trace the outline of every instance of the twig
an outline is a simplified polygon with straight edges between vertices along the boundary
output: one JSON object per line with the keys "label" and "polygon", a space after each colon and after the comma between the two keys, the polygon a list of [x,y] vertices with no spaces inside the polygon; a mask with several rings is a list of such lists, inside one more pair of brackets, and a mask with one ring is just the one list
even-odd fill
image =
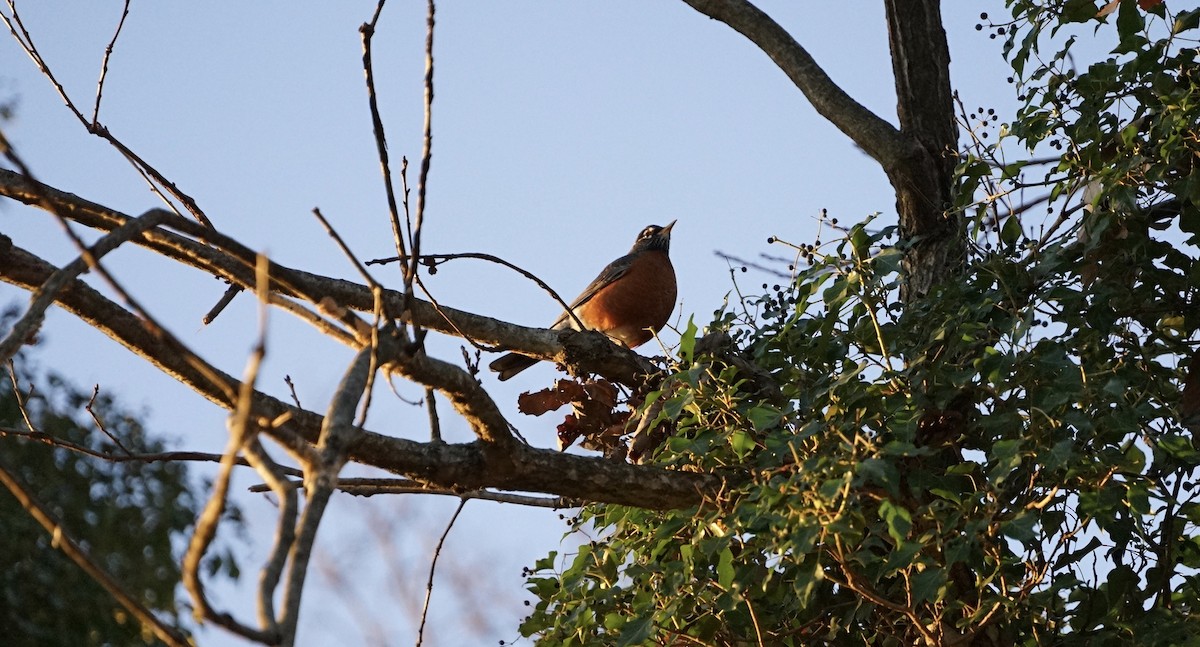
{"label": "twig", "polygon": [[76,105],[64,87],[57,79],[34,45],[31,36],[18,15],[14,0],[6,0],[11,16],[0,13],[0,18],[6,25],[22,49],[34,62],[38,69],[52,85],[59,96],[88,132],[103,139],[115,148],[134,166],[164,203],[175,208],[169,199],[163,194],[164,190],[184,205],[185,209],[202,225],[211,228],[212,224],[193,198],[183,192],[173,183],[115,137],[103,125],[89,120]]}
{"label": "twig", "polygon": [[99,123],[98,115],[100,108],[103,90],[108,68],[109,60],[114,50],[116,42],[124,25],[129,12],[131,0],[125,0],[121,17],[112,38],[106,47],[102,63],[101,70],[98,82],[92,119],[94,125]]}
{"label": "twig", "polygon": [[[395,245],[399,257],[407,260],[408,254],[399,218],[399,209],[396,198],[394,184],[390,167],[385,131],[379,110],[374,80],[371,46],[373,36],[384,5],[387,0],[379,0],[371,20],[360,27],[363,49],[363,64],[374,133],[384,181],[387,201]],[[407,271],[407,263],[401,266],[402,271]]]}
{"label": "twig", "polygon": [[18,378],[13,361],[10,359],[6,362],[9,373],[12,388],[18,409],[28,429],[33,430],[35,426],[29,413],[26,405],[28,398],[33,396],[35,386],[31,383],[28,396],[23,398],[20,390]]}
{"label": "twig", "polygon": [[296,392],[294,384],[289,374],[284,376],[284,381],[288,388],[293,402],[297,408],[303,408]]}
{"label": "twig", "polygon": [[[486,490],[474,490],[465,492],[428,485],[415,480],[403,478],[340,478],[337,483],[337,489],[353,496],[369,497],[379,495],[406,494],[423,494],[446,496],[553,509],[567,509],[580,507],[582,501],[561,496],[549,497],[524,495]],[[265,484],[249,486],[248,491],[259,493],[270,491],[272,488]],[[303,487],[302,481],[290,480],[287,485],[294,490]]]}
{"label": "twig", "polygon": [[432,306],[449,324],[454,330],[456,334],[480,351],[495,352],[504,349],[490,345],[480,342],[468,333],[457,326],[452,318],[448,317],[442,310],[442,306],[426,287],[419,275],[415,277],[415,283]]}
{"label": "twig", "polygon": [[425,399],[429,416],[430,426],[431,442],[436,443],[440,443],[444,442],[442,438],[439,418],[436,407],[435,390],[431,387],[425,386]]}
{"label": "twig", "polygon": [[427,27],[425,49],[424,106],[423,142],[420,171],[418,175],[416,207],[412,235],[412,257],[410,261],[410,270],[407,274],[405,290],[406,300],[411,300],[413,296],[412,279],[416,276],[421,249],[421,241],[425,210],[427,181],[431,163],[432,135],[431,125],[432,113],[432,104],[434,93],[433,80],[434,70],[433,45],[435,21],[435,0],[428,0]]}
{"label": "twig", "polygon": [[287,470],[273,461],[262,446],[258,438],[254,438],[245,446],[244,453],[246,458],[256,469],[267,485],[278,497],[280,508],[276,534],[273,548],[260,573],[259,582],[258,614],[260,624],[272,632],[277,632],[279,628],[274,606],[274,594],[286,565],[289,552],[295,540],[295,526],[298,508],[296,491],[286,479]]}
{"label": "twig", "polygon": [[16,498],[21,505],[53,538],[52,545],[58,548],[100,585],[159,639],[168,645],[184,647],[190,642],[173,628],[166,625],[147,608],[129,594],[101,565],[94,561],[53,515],[18,479],[1,457],[0,459],[0,480]]}
{"label": "twig", "polygon": [[95,401],[99,394],[99,386],[97,383],[94,387],[93,392],[88,402],[85,406],[85,410],[102,433],[106,435],[113,443],[127,455],[132,455],[132,453],[116,436],[109,432],[105,425],[96,412],[94,408]]}
{"label": "twig", "polygon": [[216,304],[206,313],[202,319],[202,325],[206,326],[212,323],[215,319],[232,301],[243,289],[241,285],[231,284],[226,290]]}
{"label": "twig", "polygon": [[[115,463],[136,462],[150,463],[163,462],[207,462],[220,463],[223,454],[193,451],[180,451],[149,453],[111,454],[100,451],[62,439],[38,430],[30,431],[0,426],[0,438],[11,436],[22,438]],[[302,476],[302,472],[293,468],[284,468],[289,476],[298,477]],[[252,467],[251,463],[239,458],[235,463],[241,466]]]}
{"label": "twig", "polygon": [[[502,258],[491,254],[472,252],[464,252],[452,254],[431,254],[420,257],[421,261],[436,265],[450,260],[461,259],[471,259],[482,260],[502,265],[518,273],[537,284],[541,288],[550,295],[552,299],[562,307],[582,330],[587,328],[579,319],[565,300],[544,281],[532,273]],[[367,260],[365,265],[382,264],[404,260],[396,257]]]}
{"label": "twig", "polygon": [[748,261],[741,258],[719,251],[714,251],[715,255],[728,263],[745,267],[749,267],[774,276],[781,279],[791,280],[793,275],[760,264],[753,261]]}
{"label": "twig", "polygon": [[292,544],[287,582],[283,596],[283,612],[280,625],[282,647],[290,647],[294,644],[305,579],[317,532],[329,499],[336,487],[337,476],[348,458],[351,445],[363,434],[354,424],[355,412],[366,390],[374,364],[375,348],[363,348],[353,359],[336,391],[323,422],[314,457],[305,467],[306,502],[298,524],[295,540]]}
{"label": "twig", "polygon": [[314,215],[325,229],[327,234],[333,239],[339,248],[370,287],[374,288],[379,286],[378,282],[371,276],[362,263],[352,251],[329,221],[324,217],[319,208],[314,207],[312,211]]}
{"label": "twig", "polygon": [[267,312],[265,299],[269,283],[266,258],[260,255],[257,268],[260,303],[259,336],[248,361],[244,379],[238,391],[237,405],[230,419],[230,436],[211,495],[196,523],[196,527],[183,560],[183,582],[194,602],[198,615],[213,621],[231,631],[250,639],[273,644],[278,637],[277,624],[270,618],[263,621],[264,631],[258,631],[242,624],[228,614],[216,611],[206,597],[200,574],[201,561],[215,535],[225,509],[232,472],[240,452],[255,439],[256,423],[251,418],[255,383],[266,352]]}
{"label": "twig", "polygon": [[434,577],[437,563],[440,556],[443,545],[459,515],[468,501],[464,497],[459,503],[454,513],[448,523],[435,548],[426,585],[426,596],[421,615],[421,619],[416,642],[416,647],[421,647],[423,640],[423,635],[432,594]]}

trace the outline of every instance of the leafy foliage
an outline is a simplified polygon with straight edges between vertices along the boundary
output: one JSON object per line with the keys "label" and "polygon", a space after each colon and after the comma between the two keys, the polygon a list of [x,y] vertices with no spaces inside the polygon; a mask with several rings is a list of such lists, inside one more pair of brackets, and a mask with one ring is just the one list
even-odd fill
{"label": "leafy foliage", "polygon": [[[920,301],[896,304],[904,241],[893,242],[894,228],[855,224],[835,244],[794,246],[807,265],[793,281],[719,311],[709,328],[729,331],[747,356],[779,386],[774,394],[751,388],[745,371],[690,350],[696,341],[685,334],[678,368],[662,389],[661,416],[674,430],[653,460],[680,470],[724,471],[742,484],[695,509],[664,513],[609,505],[586,508],[573,525],[597,538],[570,556],[551,555],[537,563],[528,584],[540,601],[521,629],[548,645],[812,644],[1199,645],[1200,504],[1194,491],[1200,452],[1177,412],[1182,362],[1196,344],[1196,253],[1200,104],[1194,45],[1196,11],[1170,15],[1165,5],[1123,0],[1107,15],[1092,0],[1012,0],[1013,21],[999,26],[1025,103],[998,143],[967,143],[958,168],[958,205],[974,247],[963,273]],[[1117,38],[1112,54],[1081,73],[1069,69],[1077,23]],[[1045,222],[1032,219],[1038,201],[1012,202],[1038,186],[1047,189]],[[1060,48],[1048,61],[1040,57],[1047,39]],[[1047,147],[1063,152],[1039,162]]]}
{"label": "leafy foliage", "polygon": [[[179,579],[178,540],[194,519],[200,503],[192,491],[185,463],[132,461],[112,463],[22,437],[7,437],[0,446],[5,461],[36,497],[49,507],[63,525],[126,590],[178,626],[181,620],[175,594]],[[124,645],[156,642],[102,587],[57,549],[53,538],[6,492],[0,495],[0,519],[4,529],[0,536],[0,620],[6,645]],[[38,379],[19,374],[19,389],[35,429],[55,439],[113,455],[164,452],[164,442],[147,434],[136,416],[124,410],[108,396],[84,393],[54,374]],[[0,378],[0,425],[12,429],[26,429],[10,377]],[[122,449],[90,421],[78,420],[90,400],[92,410]],[[226,573],[236,573],[236,565],[225,563]]]}

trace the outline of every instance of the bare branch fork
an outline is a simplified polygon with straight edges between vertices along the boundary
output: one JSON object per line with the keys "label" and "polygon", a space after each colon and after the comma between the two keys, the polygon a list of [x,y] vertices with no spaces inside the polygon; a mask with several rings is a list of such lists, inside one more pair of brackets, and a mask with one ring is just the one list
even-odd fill
{"label": "bare branch fork", "polygon": [[948,215],[951,199],[950,172],[956,163],[957,131],[948,76],[949,53],[940,13],[940,0],[884,0],[897,94],[898,129],[860,104],[833,81],[806,50],[784,28],[747,0],[682,0],[698,12],[728,25],[768,55],[798,88],[818,112],[881,165],[896,192],[902,239],[915,241],[906,253],[904,265],[909,274],[904,288],[906,298],[926,294],[934,284],[961,270],[965,249],[960,219]]}
{"label": "bare branch fork", "polygon": [[16,0],[5,0],[8,10],[7,14],[0,12],[0,17],[18,44],[52,85],[67,107],[88,132],[105,140],[119,152],[143,177],[157,196],[174,211],[175,207],[167,195],[175,198],[198,222],[210,228],[212,224],[193,198],[182,191],[161,173],[130,149],[97,120],[109,56],[119,36],[128,12],[128,2],[126,2],[116,31],[106,50],[97,87],[93,119],[89,120],[72,99],[65,87],[58,81],[49,65],[39,52],[18,13]]}
{"label": "bare branch fork", "polygon": [[[351,459],[440,487],[468,490],[491,488],[539,492],[587,501],[595,500],[651,507],[686,507],[701,502],[700,491],[715,492],[723,478],[671,472],[652,477],[655,487],[630,489],[627,483],[639,481],[648,469],[510,444],[507,456],[488,453],[482,444],[426,444],[367,433],[353,448]],[[438,311],[426,302],[413,299],[408,315],[429,328],[453,334],[459,328],[477,339],[507,347],[519,347],[533,355],[563,363],[573,370],[595,372],[625,384],[638,384],[649,367],[640,355],[613,345],[600,334],[527,328],[448,308]],[[220,406],[234,409],[239,381],[202,361],[196,365],[184,360],[174,344],[146,330],[142,319],[78,281],[69,281],[56,298],[59,305]],[[164,225],[147,231],[131,242],[253,289],[253,253],[223,235],[172,214]],[[479,436],[507,435],[508,427],[481,386],[460,368],[426,356],[402,369],[412,376],[428,370],[436,388],[464,388],[465,392],[440,394],[456,407],[475,412],[469,420]],[[315,303],[329,299],[348,308],[371,311],[374,300],[369,287],[303,272],[270,262],[272,298],[299,298]],[[255,411],[267,433],[296,453],[317,439],[321,416],[256,392]],[[38,289],[58,268],[0,237],[0,279],[28,290]],[[35,185],[73,221],[107,231],[123,225],[129,217],[43,185]],[[0,193],[38,206],[30,180],[0,168]],[[385,290],[382,296],[394,311],[403,311],[404,295]],[[356,347],[367,342],[352,333],[337,338]],[[495,431],[473,426],[495,424]],[[591,470],[600,470],[594,480],[588,477]]]}

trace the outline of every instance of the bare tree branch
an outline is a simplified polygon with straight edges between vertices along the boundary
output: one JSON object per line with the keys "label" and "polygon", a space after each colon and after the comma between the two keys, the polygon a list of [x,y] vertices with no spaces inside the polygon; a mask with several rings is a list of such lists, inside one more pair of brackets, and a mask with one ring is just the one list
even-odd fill
{"label": "bare tree branch", "polygon": [[152,209],[136,219],[132,219],[92,245],[78,258],[55,272],[49,279],[33,292],[29,308],[14,324],[7,337],[0,341],[0,362],[7,362],[40,326],[47,308],[54,302],[56,295],[67,282],[74,279],[87,270],[103,256],[125,242],[162,223],[164,210]]}
{"label": "bare tree branch", "polygon": [[432,597],[433,585],[437,563],[446,539],[463,509],[468,499],[462,498],[450,519],[435,548],[431,561],[430,568],[426,584],[426,593],[421,616],[416,643],[416,647],[421,647],[430,603]]}
{"label": "bare tree branch", "polygon": [[954,119],[948,74],[949,55],[940,12],[940,0],[886,0],[887,17],[897,91],[899,130],[858,103],[828,77],[806,50],[769,16],[746,0],[684,0],[689,6],[732,27],[764,51],[806,96],[815,109],[879,163],[896,191],[902,239],[912,242],[903,259],[907,277],[901,293],[905,299],[926,294],[932,286],[960,269],[966,248],[960,218],[950,213],[952,172],[956,163],[957,129]]}
{"label": "bare tree branch", "polygon": [[[351,459],[436,486],[469,491],[490,488],[515,491],[540,492],[585,501],[596,501],[650,508],[678,508],[701,504],[706,493],[715,494],[732,476],[683,472],[627,464],[535,448],[517,442],[452,444],[418,442],[365,432],[352,444]],[[57,299],[60,306],[221,407],[232,409],[236,404],[225,388],[239,389],[239,381],[211,366],[204,371],[180,358],[170,345],[144,328],[141,320],[78,280],[68,283]],[[255,391],[253,412],[268,433],[294,454],[305,455],[317,439],[323,417]],[[56,268],[0,236],[0,279],[29,290],[41,284]],[[576,340],[603,334],[562,332],[569,353]],[[439,371],[439,365],[408,367],[416,374],[424,370]],[[613,345],[597,338],[597,349]],[[450,382],[463,378],[440,374]]]}
{"label": "bare tree branch", "polygon": [[108,64],[115,47],[116,42],[119,37],[129,13],[130,5],[131,0],[124,0],[122,13],[115,31],[105,50],[101,65],[101,70],[97,84],[96,94],[92,118],[92,124],[98,124],[104,85],[108,71]]}
{"label": "bare tree branch", "polygon": [[279,630],[274,604],[274,595],[286,564],[289,551],[295,540],[295,527],[298,510],[298,503],[295,489],[286,478],[287,470],[273,461],[262,446],[259,439],[255,438],[243,448],[246,460],[252,464],[264,480],[267,487],[277,495],[280,507],[274,543],[271,553],[260,572],[259,583],[258,612],[260,625],[274,632]]}
{"label": "bare tree branch", "polygon": [[180,190],[177,186],[111,134],[106,127],[96,121],[89,121],[71,98],[64,86],[56,78],[48,64],[38,51],[33,42],[32,37],[22,22],[18,13],[15,0],[5,0],[9,10],[9,14],[0,13],[0,21],[3,21],[18,44],[52,85],[67,107],[76,117],[88,132],[105,140],[122,154],[148,183],[153,191],[169,206],[175,207],[161,191],[164,190],[176,199],[204,226],[211,227],[211,223],[192,197]]}
{"label": "bare tree branch", "polygon": [[408,254],[404,235],[399,218],[399,211],[389,159],[385,131],[379,109],[375,87],[371,45],[377,24],[386,0],[379,0],[371,20],[360,27],[363,50],[363,65],[366,81],[369,106],[378,155],[382,172],[394,241],[398,256],[404,260],[401,265],[402,273],[408,270],[407,260]]}
{"label": "bare tree branch", "polygon": [[425,68],[423,101],[424,111],[421,163],[418,174],[416,205],[413,221],[410,267],[405,279],[405,301],[411,301],[414,295],[412,282],[417,273],[421,251],[421,240],[424,221],[428,176],[431,164],[432,144],[432,112],[434,67],[433,50],[435,19],[435,0],[427,0],[427,24],[425,50]]}
{"label": "bare tree branch", "polygon": [[829,77],[803,46],[768,15],[746,0],[683,0],[689,6],[713,19],[723,22],[748,39],[765,52],[801,91],[817,111],[883,166],[885,170],[896,167],[912,156],[915,142],[851,97]]}
{"label": "bare tree branch", "polygon": [[208,600],[200,574],[201,562],[216,533],[225,509],[232,474],[239,455],[247,445],[255,440],[258,425],[252,418],[252,402],[255,384],[266,350],[266,309],[265,300],[267,280],[265,258],[260,256],[257,266],[258,293],[261,299],[259,336],[246,367],[245,379],[238,388],[237,401],[229,421],[230,437],[209,499],[199,517],[183,560],[182,571],[183,584],[191,596],[199,617],[213,621],[234,633],[256,641],[275,644],[280,629],[274,619],[260,616],[261,630],[255,630],[239,622],[230,614],[217,611]]}
{"label": "bare tree branch", "polygon": [[361,349],[351,363],[337,389],[323,422],[313,458],[305,467],[306,501],[289,554],[290,567],[283,596],[283,610],[280,622],[281,646],[288,647],[294,644],[308,565],[319,526],[330,498],[336,487],[338,474],[349,458],[350,448],[362,430],[356,427],[354,421],[359,402],[364,398],[368,383],[376,365],[375,348],[370,347]]}
{"label": "bare tree branch", "polygon": [[[558,497],[533,496],[483,490],[463,492],[429,486],[410,479],[378,478],[343,478],[338,481],[337,489],[353,496],[369,497],[378,495],[401,494],[426,494],[448,496],[543,508],[560,509],[578,508],[582,505],[581,501]],[[249,487],[250,492],[264,492],[273,490],[272,486],[263,484]],[[294,489],[303,486],[301,481],[287,481],[288,485]]]}
{"label": "bare tree branch", "polygon": [[[520,350],[524,354],[567,366],[579,373],[594,373],[627,385],[640,385],[643,376],[656,370],[643,356],[614,344],[600,333],[581,333],[568,330],[556,331],[520,326],[446,307],[438,308],[417,298],[407,303],[402,294],[392,290],[384,290],[385,306],[388,312],[404,312],[423,327],[452,335],[465,335],[493,346]],[[164,223],[181,234],[157,228],[132,241],[174,260],[218,276],[251,290],[254,286],[254,252],[227,236],[172,214]],[[102,231],[111,231],[128,221],[128,216],[5,169],[0,169],[0,194],[43,209],[50,205],[60,214],[84,225]],[[315,303],[330,301],[345,307],[367,312],[374,311],[375,299],[370,288],[346,281],[304,272],[272,262],[269,268],[273,291]],[[342,323],[353,332],[363,323],[344,312]]]}

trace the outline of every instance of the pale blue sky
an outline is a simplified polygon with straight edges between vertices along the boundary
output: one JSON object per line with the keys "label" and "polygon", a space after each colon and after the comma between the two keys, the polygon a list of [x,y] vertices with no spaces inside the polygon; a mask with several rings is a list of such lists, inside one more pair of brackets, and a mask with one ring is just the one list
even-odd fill
{"label": "pale blue sky", "polygon": [[[681,317],[704,323],[731,289],[728,267],[714,251],[750,258],[787,251],[766,246],[768,236],[812,243],[820,208],[848,224],[878,210],[892,220],[893,196],[880,169],[815,112],[768,58],[731,30],[677,2],[443,2],[438,6],[433,156],[424,251],[497,254],[541,276],[569,298],[606,263],[625,252],[642,226],[678,219],[671,252],[680,276]],[[226,3],[135,2],[112,59],[100,118],[112,132],[199,201],[217,228],[293,267],[353,279],[356,275],[309,213],[318,206],[363,259],[393,254],[364,87],[358,29],[375,3]],[[453,501],[338,497],[318,545],[327,566],[356,582],[353,593],[335,593],[318,567],[310,580],[300,644],[412,644],[416,632],[404,600],[422,597],[430,547],[453,508]],[[559,545],[563,526],[554,512],[471,502],[451,535],[440,570],[466,569],[486,598],[461,604],[482,609],[495,621],[483,635],[473,633],[448,581],[438,581],[425,645],[493,644],[515,640],[524,597],[520,569]],[[40,180],[133,215],[157,205],[143,182],[107,144],[85,133],[9,37],[0,38],[0,98],[16,98],[16,115],[3,129]],[[224,414],[61,311],[51,312],[38,358],[83,385],[95,384],[150,412],[153,429],[178,439],[181,448],[217,451],[224,445]],[[894,123],[895,100],[881,2],[761,2],[856,99]],[[219,282],[130,248],[111,256],[108,265],[185,342],[229,373],[240,374],[255,333],[255,304],[243,296],[208,329],[198,322],[224,289]],[[395,0],[386,7],[375,42],[375,71],[393,159],[419,159],[425,4]],[[17,5],[42,53],[74,99],[90,113],[102,53],[119,18],[121,2],[64,3],[41,0]],[[549,323],[558,309],[536,286],[494,265],[465,261],[445,266],[426,282],[441,303],[528,325]],[[291,375],[304,406],[322,411],[351,353],[276,311],[262,383],[266,391],[286,398],[283,375]],[[1002,14],[1002,2],[950,0],[944,9],[954,62],[953,79],[966,104],[1010,113],[1012,93],[997,42],[974,30],[981,10]],[[0,204],[0,229],[19,244],[60,262],[73,256],[56,224],[41,212]],[[501,386],[483,380],[531,443],[554,446],[553,420],[528,419],[515,412],[516,393],[549,384],[554,370],[545,365]],[[243,591],[219,591],[225,603],[245,602],[274,524],[272,508],[259,497],[243,496],[252,532]],[[424,413],[382,393],[368,423],[374,431],[424,438]],[[407,576],[391,574],[368,524],[395,523],[388,540]],[[469,431],[443,406],[443,427],[450,441],[470,441]],[[430,352],[457,362],[459,340],[432,339]],[[219,629],[202,632],[203,645],[242,645]],[[776,280],[752,272],[738,275],[745,291]],[[22,292],[0,285],[0,302],[24,299]],[[364,601],[368,623],[347,607],[356,595]],[[375,268],[376,277],[396,285],[395,271]],[[421,389],[400,383],[401,394],[417,400]],[[257,482],[247,473],[235,485]]]}

